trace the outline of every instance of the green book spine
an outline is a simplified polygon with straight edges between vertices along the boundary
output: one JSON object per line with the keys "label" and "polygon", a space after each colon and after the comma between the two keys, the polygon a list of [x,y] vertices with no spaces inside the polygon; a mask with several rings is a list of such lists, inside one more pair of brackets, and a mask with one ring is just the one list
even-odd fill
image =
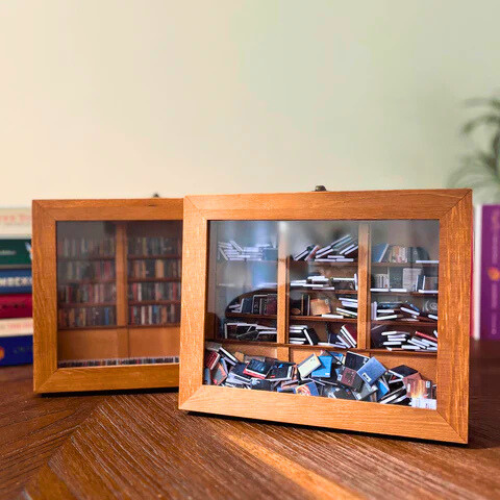
{"label": "green book spine", "polygon": [[13,267],[18,266],[31,266],[31,239],[0,239],[0,267],[5,266]]}

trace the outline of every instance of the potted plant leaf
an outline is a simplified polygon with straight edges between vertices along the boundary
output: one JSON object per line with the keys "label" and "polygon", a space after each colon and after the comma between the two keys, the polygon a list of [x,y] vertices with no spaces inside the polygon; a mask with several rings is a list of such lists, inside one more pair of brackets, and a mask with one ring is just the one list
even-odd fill
{"label": "potted plant leaf", "polygon": [[462,160],[460,167],[455,170],[450,177],[449,182],[450,186],[459,188],[468,187],[474,189],[474,203],[500,203],[500,98],[470,99],[467,104],[476,107],[484,108],[483,112],[465,124],[462,129],[462,133],[467,136],[477,135],[486,139],[485,146],[477,146],[475,151],[465,156]]}

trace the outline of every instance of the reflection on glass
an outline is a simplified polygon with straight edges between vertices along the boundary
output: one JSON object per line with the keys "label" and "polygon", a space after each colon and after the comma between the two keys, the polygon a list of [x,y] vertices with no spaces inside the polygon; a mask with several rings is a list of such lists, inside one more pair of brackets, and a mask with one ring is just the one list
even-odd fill
{"label": "reflection on glass", "polygon": [[371,334],[373,347],[394,351],[433,352],[437,351],[439,240],[439,225],[437,221],[414,221],[381,221],[372,223],[371,238],[372,243],[371,282],[371,315],[372,325]]}
{"label": "reflection on glass", "polygon": [[116,319],[115,253],[116,249],[115,228],[113,224],[101,222],[59,222],[57,226],[58,298],[58,322],[60,328],[107,326],[116,325]]}
{"label": "reflection on glass", "polygon": [[130,325],[167,325],[180,323],[181,297],[181,240],[180,226],[177,221],[168,222],[129,223],[127,229],[127,250],[128,290],[129,305],[128,316]]}
{"label": "reflection on glass", "polygon": [[61,222],[57,224],[58,344],[58,366],[63,367],[108,366],[130,364],[178,363],[181,301],[181,265],[182,221],[121,221],[117,222]]}
{"label": "reflection on glass", "polygon": [[277,308],[277,284],[278,242],[277,223],[270,221],[222,221],[210,223],[210,254],[209,293],[208,310],[210,322],[207,338],[260,342],[276,342],[277,338],[276,322]]}
{"label": "reflection on glass", "polygon": [[283,243],[286,247],[288,258],[289,280],[289,343],[293,345],[311,345],[330,346],[342,349],[357,347],[357,331],[358,301],[357,297],[358,281],[358,224],[340,221],[289,221],[279,223],[283,236]]}

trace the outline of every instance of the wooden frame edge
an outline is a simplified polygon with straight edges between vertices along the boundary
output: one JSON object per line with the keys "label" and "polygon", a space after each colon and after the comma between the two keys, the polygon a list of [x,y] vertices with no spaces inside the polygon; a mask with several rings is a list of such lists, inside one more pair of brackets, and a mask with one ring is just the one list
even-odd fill
{"label": "wooden frame edge", "polygon": [[[202,349],[204,340],[194,336],[187,337],[181,333],[192,328],[191,322],[194,317],[198,327],[204,331],[206,316],[206,286],[201,285],[198,280],[207,269],[207,257],[205,252],[192,252],[186,241],[193,239],[195,247],[203,242],[207,244],[208,234],[208,225],[197,206],[191,201],[190,197],[186,197],[184,201],[183,228],[183,262],[190,262],[190,275],[183,273],[182,284],[182,298],[189,297],[190,301],[185,301],[182,308],[181,323],[180,348],[182,353],[184,343],[189,343],[192,349]],[[203,355],[199,356],[190,356],[183,360],[181,355],[180,360],[179,385],[179,405],[191,397],[198,387],[202,385],[201,377],[196,385],[192,383],[192,375],[196,369],[203,371]]]}
{"label": "wooden frame edge", "polygon": [[[179,409],[207,414],[264,421],[268,424],[279,423],[289,423],[302,426],[310,426],[332,430],[372,433],[389,436],[398,436],[415,439],[426,439],[434,441],[467,444],[467,440],[460,435],[439,412],[432,410],[418,409],[401,406],[394,406],[389,416],[385,411],[385,406],[374,403],[342,400],[336,401],[336,419],[339,413],[344,414],[346,423],[339,423],[333,419],[323,418],[316,411],[317,405],[308,408],[308,398],[299,395],[268,393],[272,395],[264,400],[252,396],[251,391],[242,390],[230,393],[234,389],[212,386],[202,386],[179,405]],[[395,433],[384,427],[408,416],[415,416],[416,411],[421,418],[410,421],[403,431]],[[331,402],[326,398],[314,398],[315,402],[324,407]],[[244,412],[251,405],[254,412],[250,415]],[[373,416],[380,412],[380,420],[373,422]],[[272,421],[268,416],[270,412],[275,412]],[[223,410],[220,404],[223,400],[225,405]],[[304,414],[309,415],[304,423]],[[276,412],[276,408],[280,408],[280,413]],[[348,420],[354,414],[356,418]],[[280,399],[283,395],[287,400]]]}
{"label": "wooden frame edge", "polygon": [[[317,219],[318,210],[333,211],[337,214],[337,219],[377,220],[381,218],[381,213],[397,206],[401,209],[396,219],[439,219],[459,201],[471,191],[466,189],[436,189],[434,190],[348,191],[337,192],[333,191],[317,192],[277,193],[226,195],[187,196],[191,203],[196,206],[207,220],[223,220],[221,219],[242,220],[251,212],[252,219],[271,220],[289,220],[291,211],[295,213],[292,219],[297,220]],[[409,207],[402,205],[403,200]],[[275,203],[278,197],[281,203]]]}
{"label": "wooden frame edge", "polygon": [[[458,388],[453,391],[453,398],[449,387],[443,387],[438,394],[438,411],[466,444],[468,440],[470,349],[470,319],[471,315],[470,306],[460,310],[453,309],[448,316],[441,316],[438,326],[439,332],[438,363],[438,379],[444,375],[451,375]],[[447,257],[446,265],[440,265],[440,272],[439,281],[444,284],[440,298],[450,304],[463,303],[471,305],[472,262],[472,248],[470,244],[472,240],[472,191],[470,190],[440,220],[441,230],[445,237],[440,243],[440,255]],[[461,246],[461,260],[454,250],[456,246]]]}
{"label": "wooden frame edge", "polygon": [[[126,365],[94,367],[59,368],[40,386],[36,392],[41,394],[99,391],[149,389],[164,388],[177,388],[179,378],[179,368],[177,364],[162,364],[146,365]],[[125,376],[129,379],[126,389],[121,382],[121,376]],[[68,379],[74,382],[74,386],[68,385]],[[103,389],[103,379],[106,385]]]}
{"label": "wooden frame edge", "polygon": [[[139,220],[182,220],[183,208],[183,198],[146,198],[144,199],[119,199],[97,200],[86,199],[78,200],[34,200],[33,205],[35,203],[53,216],[56,220],[75,221],[96,221],[103,220],[102,214],[102,210],[106,210],[108,215],[105,220],[113,221],[128,220],[128,221]],[[129,209],[140,208],[149,213],[137,217],[131,216],[125,219],[122,214],[124,206]],[[161,216],[156,213],[159,208],[165,209],[170,213],[166,216]]]}
{"label": "wooden frame edge", "polygon": [[[33,384],[34,392],[40,392],[45,384],[57,370],[57,343],[55,326],[54,322],[57,318],[57,305],[45,300],[45,294],[48,288],[55,285],[55,220],[43,204],[37,201],[32,201],[33,219],[32,238],[33,260],[33,315],[34,321],[33,344],[33,371],[34,375]],[[44,249],[46,245],[52,246],[52,252],[53,258],[46,259]],[[46,321],[48,324],[46,332],[42,335],[38,327],[41,321]]]}
{"label": "wooden frame edge", "polygon": [[[33,303],[34,325],[33,348],[33,389],[35,393],[75,392],[179,387],[179,364],[130,365],[68,368],[57,368],[57,304],[44,298],[49,289],[57,290],[56,223],[60,221],[97,221],[108,220],[119,221],[178,220],[183,221],[183,198],[146,198],[148,199],[100,200],[32,200],[33,221],[32,225],[33,269]],[[137,208],[150,208],[149,213],[136,217],[124,213],[124,204],[127,210]],[[118,373],[124,374],[130,377],[126,384],[116,382],[114,378]],[[38,327],[42,319],[50,324],[48,329],[45,325],[42,334]],[[69,381],[82,383],[78,388],[71,388]],[[100,382],[105,377],[108,381],[108,386],[104,388]],[[168,211],[168,215],[156,213],[160,208]],[[50,251],[46,251],[46,246],[50,246]],[[101,214],[105,209],[106,215]]]}
{"label": "wooden frame edge", "polygon": [[[188,258],[201,261],[189,270],[198,277],[185,277],[183,283],[183,297],[191,300],[190,289],[195,286],[204,290],[201,295],[197,295],[204,307],[206,295],[206,279],[200,279],[199,274],[205,273],[208,259],[206,252],[206,242],[209,220],[290,220],[290,216],[284,217],[272,209],[277,195],[229,195],[220,197],[212,196],[205,197],[191,196],[186,197],[184,208],[184,224],[186,229],[188,220],[194,237],[192,240],[185,232],[183,261],[187,262]],[[230,391],[235,389],[217,388],[203,385],[202,380],[203,345],[204,335],[198,335],[199,331],[203,331],[205,308],[201,312],[203,316],[201,326],[199,320],[191,327],[187,308],[183,309],[183,326],[181,332],[181,362],[179,404],[181,410],[265,420],[269,422],[278,421],[349,430],[363,431],[352,426],[342,427],[338,422],[334,425],[322,425],[313,421],[307,422],[291,419],[279,419],[274,416],[270,419],[271,409],[266,415],[259,410],[248,413],[248,406],[241,411],[230,406],[231,399],[237,396],[220,390]],[[434,419],[440,430],[439,436],[425,431],[411,435],[402,431],[363,430],[376,433],[459,443],[464,444],[468,442],[468,435],[469,325],[470,321],[464,321],[459,336],[452,345],[452,350],[458,347],[457,341],[463,343],[463,353],[448,360],[448,370],[454,363],[457,356],[462,363],[455,363],[455,370],[467,366],[466,370],[462,371],[460,387],[465,387],[455,405],[450,397],[438,397],[438,411],[410,409],[412,415],[430,412],[435,415],[426,418]],[[466,256],[462,265],[464,272],[451,283],[459,283],[462,276],[459,293],[466,304],[470,303],[470,263],[471,255],[470,251],[471,223],[469,219],[472,197],[471,190],[432,190],[426,202],[428,205],[434,195],[447,197],[447,202],[444,207],[435,207],[428,210],[426,217],[419,217],[420,206],[411,216],[397,214],[393,217],[380,217],[375,210],[370,217],[355,215],[349,219],[356,220],[389,220],[434,219],[440,221],[440,259],[442,254],[441,243],[441,222],[455,226],[459,220],[461,230],[455,233],[453,237],[468,244]],[[310,218],[311,206],[296,220],[318,220],[318,216]],[[449,358],[445,350],[441,348],[442,339],[440,343],[441,356],[437,356],[437,369],[439,374],[440,359]],[[304,193],[308,200],[318,195],[322,197],[338,193]],[[198,358],[193,362],[184,355],[188,344],[190,355]],[[451,273],[453,268],[448,263],[440,266],[440,284],[442,271],[445,266]],[[397,191],[403,195],[419,194],[423,191]],[[195,235],[196,225],[200,225],[205,236]],[[236,207],[224,209],[224,203],[235,202]],[[266,393],[266,403],[274,399],[273,393]],[[257,210],[253,210],[249,205],[262,202]],[[344,202],[353,193],[342,193]],[[470,315],[470,310],[466,308],[464,319]],[[207,396],[215,398],[215,403],[211,404]],[[294,197],[293,193],[278,196]],[[235,391],[240,398],[241,393],[250,391]],[[440,331],[439,338],[447,339]],[[199,351],[195,351],[198,344],[202,344]],[[374,192],[362,192],[363,196]],[[388,192],[379,192],[387,197]],[[290,197],[290,203],[297,201]],[[201,244],[202,251],[196,251]],[[280,399],[274,403],[280,406]],[[188,287],[187,279],[191,281]],[[454,253],[448,255],[453,258]],[[440,378],[437,374],[436,381]],[[248,216],[250,210],[252,215]]]}

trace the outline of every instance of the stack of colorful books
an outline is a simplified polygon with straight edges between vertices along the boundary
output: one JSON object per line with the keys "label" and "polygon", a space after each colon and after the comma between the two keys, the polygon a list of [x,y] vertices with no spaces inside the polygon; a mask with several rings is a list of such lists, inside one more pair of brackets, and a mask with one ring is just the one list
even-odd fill
{"label": "stack of colorful books", "polygon": [[33,326],[32,309],[31,231],[31,209],[6,209],[0,209],[0,366],[24,364],[32,363]]}

